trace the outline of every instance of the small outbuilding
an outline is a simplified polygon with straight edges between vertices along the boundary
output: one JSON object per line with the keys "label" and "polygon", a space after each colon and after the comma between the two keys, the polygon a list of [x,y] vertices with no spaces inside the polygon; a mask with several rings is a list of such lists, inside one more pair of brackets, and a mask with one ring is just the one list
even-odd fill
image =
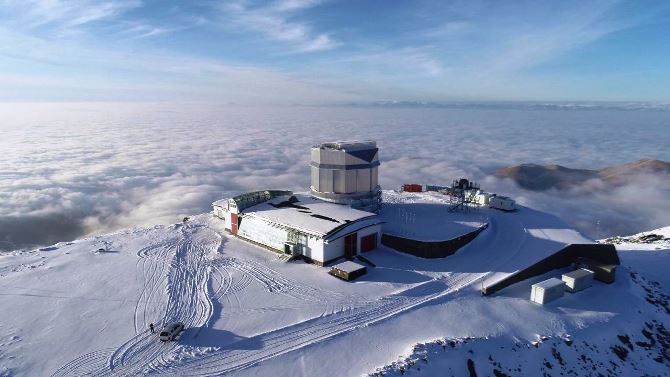
{"label": "small outbuilding", "polygon": [[367,271],[366,267],[360,264],[356,263],[352,261],[346,261],[341,263],[334,265],[329,272],[330,274],[346,281],[349,281],[357,278],[365,274]]}
{"label": "small outbuilding", "polygon": [[490,203],[490,199],[496,195],[490,193],[481,191],[477,191],[477,192],[474,197],[474,199],[475,203],[484,206],[488,206]]}
{"label": "small outbuilding", "polygon": [[564,295],[565,287],[565,282],[559,279],[555,278],[551,278],[536,284],[532,285],[531,290],[531,295],[530,300],[536,303],[540,304],[544,304],[555,300],[562,297]]}
{"label": "small outbuilding", "polygon": [[516,209],[516,204],[514,200],[508,197],[504,196],[495,195],[490,197],[489,202],[489,207],[505,211],[512,211]]}
{"label": "small outbuilding", "polygon": [[590,258],[580,257],[575,262],[576,267],[580,268],[584,268],[594,272],[594,279],[609,284],[615,282],[616,269],[617,265],[615,264],[604,263]]}
{"label": "small outbuilding", "polygon": [[565,282],[566,288],[567,291],[573,293],[587,288],[591,286],[593,282],[594,276],[594,272],[585,268],[581,268],[562,275],[562,281]]}

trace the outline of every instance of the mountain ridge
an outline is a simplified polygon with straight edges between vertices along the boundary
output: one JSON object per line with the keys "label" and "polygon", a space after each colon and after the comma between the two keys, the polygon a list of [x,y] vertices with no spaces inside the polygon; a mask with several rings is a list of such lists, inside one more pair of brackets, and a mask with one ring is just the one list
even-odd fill
{"label": "mountain ridge", "polygon": [[591,180],[599,180],[609,185],[618,186],[623,184],[638,176],[646,174],[657,175],[670,175],[670,163],[661,160],[651,159],[641,159],[629,163],[597,169],[588,169],[572,168],[556,164],[547,164],[543,165],[532,163],[522,164],[499,169],[495,172],[495,176],[503,178],[509,178],[525,189],[533,191],[543,191],[553,189],[563,190],[580,186]]}

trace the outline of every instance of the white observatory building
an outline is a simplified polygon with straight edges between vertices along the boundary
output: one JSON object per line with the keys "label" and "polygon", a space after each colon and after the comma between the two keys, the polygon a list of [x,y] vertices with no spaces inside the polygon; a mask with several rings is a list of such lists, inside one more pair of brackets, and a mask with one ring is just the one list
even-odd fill
{"label": "white observatory building", "polygon": [[322,143],[311,148],[311,194],[315,197],[330,202],[349,205],[355,208],[371,211],[376,211],[379,207],[381,191],[378,182],[378,169],[380,164],[376,142],[372,141],[339,141]]}
{"label": "white observatory building", "polygon": [[290,259],[297,256],[319,265],[325,265],[344,257],[350,259],[377,248],[381,241],[383,221],[374,212],[380,205],[381,191],[378,185],[378,149],[375,142],[369,141],[323,143],[311,149],[311,194],[302,194],[284,190],[269,190],[246,193],[227,199],[218,200],[212,204],[215,216],[223,220],[224,228],[232,234],[261,246],[283,254]]}

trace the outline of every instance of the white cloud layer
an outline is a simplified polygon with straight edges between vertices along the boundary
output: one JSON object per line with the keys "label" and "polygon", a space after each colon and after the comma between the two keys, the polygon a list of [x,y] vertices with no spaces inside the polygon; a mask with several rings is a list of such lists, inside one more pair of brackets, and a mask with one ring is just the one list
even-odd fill
{"label": "white cloud layer", "polygon": [[558,163],[574,167],[602,167],[647,157],[670,160],[662,135],[666,135],[670,111],[581,110],[541,110],[525,108],[396,109],[291,107],[277,108],[175,104],[72,104],[0,104],[0,151],[0,250],[50,243],[131,226],[178,222],[182,216],[208,211],[211,201],[247,190],[274,188],[305,190],[309,187],[308,148],[317,142],[334,139],[376,139],[382,151],[381,185],[392,189],[405,182],[446,183],[463,174],[482,182],[484,188],[515,196],[522,203],[553,212],[592,236],[635,232],[670,224],[670,177],[644,177],[607,193],[592,193],[587,187],[567,192],[530,193],[490,176],[494,168],[528,162]]}

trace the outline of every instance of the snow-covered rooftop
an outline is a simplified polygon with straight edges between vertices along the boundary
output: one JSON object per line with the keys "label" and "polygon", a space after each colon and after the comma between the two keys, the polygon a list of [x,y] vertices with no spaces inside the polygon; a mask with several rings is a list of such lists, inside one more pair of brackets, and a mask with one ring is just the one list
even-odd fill
{"label": "snow-covered rooftop", "polygon": [[332,268],[340,270],[347,273],[351,273],[365,268],[366,267],[362,265],[351,261],[346,261],[332,266]]}
{"label": "snow-covered rooftop", "polygon": [[453,239],[476,230],[488,223],[488,213],[484,211],[448,212],[449,204],[446,196],[438,193],[400,193],[392,191],[383,191],[382,206],[379,216],[381,220],[385,222],[383,233],[401,237],[424,241],[443,241]]}
{"label": "snow-covered rooftop", "polygon": [[563,274],[563,277],[567,277],[576,279],[591,275],[595,274],[594,273],[587,269],[582,268]]}
{"label": "snow-covered rooftop", "polygon": [[553,278],[553,277],[538,283],[532,285],[535,287],[546,289],[552,288],[561,285],[565,284],[561,279],[555,278]]}
{"label": "snow-covered rooftop", "polygon": [[[245,209],[242,213],[248,216],[255,216],[279,224],[302,230],[315,235],[324,236],[344,225],[364,219],[377,216],[373,213],[354,209],[348,206],[322,201],[305,194],[298,194],[291,196],[281,196]],[[297,200],[289,200],[293,197]]]}
{"label": "snow-covered rooftop", "polygon": [[221,199],[212,203],[213,206],[227,206],[228,202],[229,199]]}
{"label": "snow-covered rooftop", "polygon": [[348,151],[363,149],[367,149],[376,148],[376,142],[368,140],[363,141],[355,140],[345,141],[325,142],[320,144],[315,147],[320,148],[329,149],[346,150],[350,150]]}

